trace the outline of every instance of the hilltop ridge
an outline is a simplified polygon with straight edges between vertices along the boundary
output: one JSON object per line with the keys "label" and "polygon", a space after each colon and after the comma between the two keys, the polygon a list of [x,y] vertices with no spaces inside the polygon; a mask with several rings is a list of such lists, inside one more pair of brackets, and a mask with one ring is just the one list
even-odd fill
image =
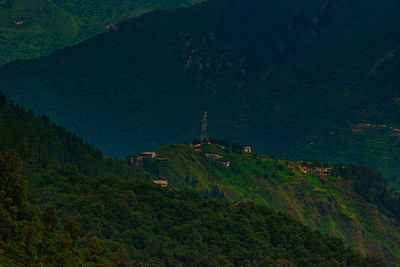
{"label": "hilltop ridge", "polygon": [[0,92],[0,264],[7,266],[31,266],[35,265],[58,266],[134,266],[138,265],[155,266],[213,266],[284,265],[324,265],[385,266],[382,259],[370,256],[362,256],[340,239],[324,235],[305,226],[290,217],[265,206],[252,203],[236,203],[224,200],[206,200],[195,191],[175,188],[163,188],[150,182],[155,177],[141,167],[127,165],[117,160],[105,157],[99,151],[92,148],[75,135],[52,123],[45,117],[36,117],[33,112],[7,102]]}
{"label": "hilltop ridge", "polygon": [[388,132],[372,129],[360,131],[352,131],[359,124],[385,125],[400,130],[399,79],[397,73],[400,61],[397,50],[399,42],[399,4],[396,0],[373,1],[369,0],[337,1],[314,0],[306,3],[302,1],[210,0],[196,6],[171,11],[159,10],[118,24],[118,30],[106,33],[43,58],[9,64],[0,70],[0,87],[10,99],[49,117],[81,136],[91,144],[102,149],[107,155],[120,156],[184,140],[190,140],[198,134],[202,110],[208,110],[210,135],[253,145],[262,153],[285,158],[361,164],[371,166],[384,174],[393,189],[399,189],[399,168],[397,161],[400,156],[399,137]]}
{"label": "hilltop ridge", "polygon": [[238,144],[230,145],[227,141],[206,146],[201,149],[187,144],[168,145],[156,150],[157,157],[144,159],[140,163],[142,167],[156,178],[167,180],[168,186],[189,189],[195,189],[207,197],[216,198],[224,198],[240,202],[253,201],[260,204],[267,205],[283,213],[293,216],[304,223],[327,234],[343,238],[362,253],[371,253],[377,255],[385,255],[387,262],[396,266],[400,261],[398,245],[400,241],[399,223],[400,213],[400,202],[388,188],[386,181],[381,175],[366,167],[335,165],[330,166],[321,162],[296,162],[263,156],[257,153],[245,153]]}

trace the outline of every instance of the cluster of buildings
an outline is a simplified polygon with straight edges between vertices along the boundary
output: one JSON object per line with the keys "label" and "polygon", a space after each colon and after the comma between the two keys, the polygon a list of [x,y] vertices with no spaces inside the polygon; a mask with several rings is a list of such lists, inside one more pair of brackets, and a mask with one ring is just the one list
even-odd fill
{"label": "cluster of buildings", "polygon": [[155,152],[143,152],[135,156],[131,156],[127,158],[128,163],[130,164],[134,164],[138,166],[143,166],[143,161],[146,159],[153,159],[160,163],[165,163],[169,160],[166,158],[159,158],[157,153]]}
{"label": "cluster of buildings", "polygon": [[400,136],[400,129],[392,127],[388,127],[388,126],[383,124],[381,125],[377,124],[363,123],[358,123],[353,129],[354,132],[360,132],[366,129],[370,129],[381,130],[390,129],[392,137],[393,136]]}
{"label": "cluster of buildings", "polygon": [[357,124],[355,128],[352,130],[355,131],[365,129],[372,129],[383,130],[389,127],[386,126],[388,125],[381,125],[365,123],[360,123],[358,124]]}
{"label": "cluster of buildings", "polygon": [[[310,173],[312,173],[318,176],[318,177],[321,181],[325,181],[327,180],[329,175],[331,175],[332,168],[318,167],[306,167],[309,166],[312,166],[312,162],[307,162],[306,164],[308,166],[304,166],[303,165],[298,167],[298,170],[303,173],[305,174]],[[304,164],[304,162],[302,161],[298,163]]]}
{"label": "cluster of buildings", "polygon": [[[223,158],[221,155],[213,153],[204,153],[204,156],[208,159],[220,162],[222,166],[229,168],[231,166],[231,162],[229,161],[223,160]],[[203,151],[203,146],[204,144],[192,144],[191,146],[193,147],[195,152],[200,153],[204,152]],[[252,153],[252,148],[250,147],[244,147],[243,150],[244,153]],[[211,144],[211,142],[207,140],[207,142],[206,144]],[[221,146],[222,149],[225,149],[225,146]]]}
{"label": "cluster of buildings", "polygon": [[392,132],[391,135],[394,136],[400,136],[400,129],[396,128],[391,128]]}
{"label": "cluster of buildings", "polygon": [[[143,166],[144,160],[149,159],[153,159],[161,163],[165,163],[169,160],[166,158],[159,158],[156,152],[143,152],[135,156],[127,157],[128,164],[134,164],[138,166]],[[203,145],[210,145],[211,143],[210,139],[206,137],[207,125],[207,113],[205,110],[203,114],[202,128],[201,139],[201,143],[197,144],[193,144],[191,145],[197,153],[203,153]],[[228,160],[223,160],[223,157],[221,155],[213,153],[204,153],[205,157],[210,160],[217,161],[223,166],[228,168],[231,166],[231,162]],[[153,180],[152,179],[153,183],[160,185],[162,187],[168,187],[168,180],[160,180],[156,179],[158,180]],[[108,25],[107,24],[106,28],[111,31],[117,30],[117,27],[112,23]],[[252,147],[244,147],[243,151],[246,153],[252,153]],[[224,149],[226,147],[220,147]]]}
{"label": "cluster of buildings", "polygon": [[[159,162],[160,163],[165,163],[169,160],[166,158],[160,158],[156,157],[159,155],[155,152],[143,152],[135,156],[133,156],[127,157],[128,164],[134,164],[141,167],[142,165],[143,167],[143,161],[146,159],[153,159]],[[162,187],[167,187],[168,185],[168,181],[166,180],[152,180],[152,182],[161,186]]]}
{"label": "cluster of buildings", "polygon": [[143,152],[136,156],[134,156],[128,157],[128,163],[131,164],[136,164],[138,166],[142,166],[143,162],[144,159],[149,158],[155,159],[157,157],[157,153],[153,152]]}
{"label": "cluster of buildings", "polygon": [[208,159],[216,161],[219,161],[220,162],[222,166],[226,167],[230,167],[231,163],[228,159],[228,161],[221,160],[224,158],[221,155],[212,153],[204,153],[204,156]]}
{"label": "cluster of buildings", "polygon": [[329,178],[328,177],[331,173],[332,168],[318,168],[318,167],[313,169],[314,173],[318,176],[321,181],[325,181]]}
{"label": "cluster of buildings", "polygon": [[195,152],[200,153],[202,152],[202,145],[200,144],[196,144],[194,145],[190,145],[194,148]]}

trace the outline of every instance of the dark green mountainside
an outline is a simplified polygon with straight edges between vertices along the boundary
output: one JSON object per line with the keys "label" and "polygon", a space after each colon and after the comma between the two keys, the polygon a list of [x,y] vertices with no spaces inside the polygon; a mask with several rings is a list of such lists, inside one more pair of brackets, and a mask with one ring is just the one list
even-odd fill
{"label": "dark green mountainside", "polygon": [[[249,200],[272,207],[280,212],[294,216],[300,221],[327,234],[339,236],[363,253],[368,252],[384,256],[390,264],[396,265],[400,264],[400,234],[399,230],[400,202],[388,189],[385,179],[379,174],[365,167],[334,165],[331,173],[326,180],[320,180],[309,165],[307,173],[303,173],[301,164],[294,162],[253,154],[243,153],[240,149],[227,145],[225,141],[223,146],[215,144],[207,146],[202,152],[196,152],[194,148],[189,145],[169,145],[156,150],[160,158],[168,158],[167,163],[154,160],[146,160],[142,167],[160,179],[167,179],[170,185],[182,188],[192,188],[209,197],[221,197],[240,202]],[[313,167],[323,167],[322,163],[314,162]],[[213,155],[218,155],[217,159],[213,159]],[[227,162],[229,166],[224,166]]]}
{"label": "dark green mountainside", "polygon": [[119,24],[117,31],[104,34],[40,59],[7,64],[0,72],[0,88],[11,99],[40,113],[48,115],[109,155],[124,156],[128,154],[199,136],[202,110],[207,110],[209,115],[209,131],[211,135],[251,145],[259,152],[284,158],[364,164],[382,171],[394,190],[399,188],[400,128],[400,79],[398,74],[400,59],[398,52],[400,44],[400,4],[394,0],[321,0],[305,1],[211,0],[197,6],[173,11],[158,11]]}
{"label": "dark green mountainside", "polygon": [[283,215],[267,207],[250,202],[236,203],[223,200],[205,200],[197,192],[170,188],[165,189],[145,181],[154,175],[141,168],[103,157],[100,152],[87,145],[79,138],[50,122],[46,117],[38,118],[22,108],[6,102],[0,93],[0,265],[11,266],[206,266],[385,266],[381,259],[360,256],[340,239],[324,235],[304,226],[289,216]]}
{"label": "dark green mountainside", "polygon": [[56,50],[74,44],[105,31],[114,29],[110,24],[116,24],[123,19],[134,17],[158,8],[171,9],[190,5],[196,1],[188,0],[158,0],[154,1],[140,0],[105,0],[101,1],[89,0],[38,0],[34,1],[28,0],[2,0],[0,3],[0,66],[15,59],[25,59],[47,55]]}

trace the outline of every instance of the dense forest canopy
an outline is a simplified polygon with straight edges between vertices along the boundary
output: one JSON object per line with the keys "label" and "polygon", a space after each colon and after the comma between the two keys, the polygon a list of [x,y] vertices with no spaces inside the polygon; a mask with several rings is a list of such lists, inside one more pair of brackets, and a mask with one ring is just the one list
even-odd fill
{"label": "dense forest canopy", "polygon": [[[381,259],[361,256],[341,240],[313,231],[290,217],[279,213],[270,208],[249,202],[236,203],[225,200],[206,200],[197,192],[173,188],[165,189],[149,182],[144,171],[115,160],[104,158],[100,152],[83,143],[81,139],[52,123],[46,118],[40,118],[18,106],[6,102],[4,96],[0,93],[0,264],[7,266],[79,266],[132,266],[136,265],[157,266],[234,266],[299,265],[385,266]],[[41,141],[31,143],[32,135],[42,136]],[[73,162],[80,157],[79,166]],[[92,168],[99,171],[93,173]]]}
{"label": "dense forest canopy", "polygon": [[[295,217],[300,221],[327,234],[339,236],[363,253],[380,251],[380,255],[384,254],[387,261],[396,266],[399,261],[400,250],[397,245],[400,239],[398,220],[400,203],[397,196],[388,188],[386,180],[378,173],[368,167],[338,164],[330,164],[319,161],[309,162],[297,162],[264,156],[257,153],[246,153],[239,144],[220,140],[211,139],[212,144],[199,149],[188,144],[171,144],[155,150],[159,157],[167,160],[147,159],[143,162],[143,168],[159,179],[168,179],[168,184],[177,187],[197,190],[204,196],[214,198],[225,198],[236,201],[253,201],[259,204],[267,205],[281,212]],[[321,168],[327,170],[325,175],[319,174]]]}
{"label": "dense forest canopy", "polygon": [[[187,8],[173,9],[199,1],[76,1],[72,0],[32,1],[19,0],[0,2],[0,65],[13,59],[42,55],[104,31],[98,36],[39,59],[11,62],[0,69],[0,99],[0,265],[11,266],[205,266],[371,266],[400,266],[400,209],[399,190],[400,127],[399,24],[400,4],[394,0],[314,0],[309,2],[288,0],[209,0]],[[210,138],[207,145],[186,142],[200,136],[201,113],[208,111],[208,135],[234,142]],[[155,157],[145,158],[137,153],[151,150]],[[9,47],[16,43],[20,44],[11,55]],[[164,187],[154,184],[152,180],[163,181]],[[129,155],[127,162],[110,156],[124,157]],[[245,152],[241,144],[253,147]],[[150,11],[157,8],[171,9]]]}
{"label": "dense forest canopy", "polygon": [[[64,216],[70,214],[68,218],[59,218],[57,209],[52,205],[42,209],[28,198],[26,179],[18,174],[21,163],[16,152],[0,152],[0,177],[1,181],[0,212],[1,227],[0,238],[0,264],[22,266],[41,264],[49,266],[76,266],[80,264],[92,264],[98,266],[129,266],[145,264],[149,266],[215,266],[280,265],[307,265],[311,263],[318,265],[383,266],[383,262],[377,259],[361,257],[337,238],[331,238],[312,231],[289,217],[279,214],[268,208],[249,203],[235,204],[224,201],[206,201],[194,192],[171,190],[166,191],[155,185],[136,181],[126,181],[119,179],[96,180],[80,175],[84,180],[67,184],[58,177],[52,176],[63,183],[53,182],[60,190],[53,201],[59,204]],[[75,209],[71,212],[65,212],[68,206]]]}
{"label": "dense forest canopy", "polygon": [[[382,259],[361,256],[337,237],[329,237],[301,224],[294,219],[265,206],[251,202],[232,202],[225,199],[209,200],[187,187],[176,187],[162,188],[148,181],[155,177],[151,165],[139,167],[108,158],[86,144],[78,137],[51,122],[45,117],[36,117],[33,113],[6,101],[0,93],[0,132],[1,136],[0,153],[0,218],[2,227],[0,233],[0,264],[22,266],[38,264],[72,266],[79,264],[103,266],[129,266],[144,264],[152,266],[167,266],[171,265],[200,266],[206,264],[211,266],[284,265],[307,265],[384,266]],[[225,143],[228,150],[241,155],[241,145]],[[32,133],[44,136],[41,142],[29,143]],[[211,193],[207,197],[215,197]]]}

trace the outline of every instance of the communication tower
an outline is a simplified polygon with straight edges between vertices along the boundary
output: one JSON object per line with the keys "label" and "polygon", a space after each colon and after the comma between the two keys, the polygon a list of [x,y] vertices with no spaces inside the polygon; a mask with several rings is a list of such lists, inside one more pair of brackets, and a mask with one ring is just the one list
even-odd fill
{"label": "communication tower", "polygon": [[207,127],[207,111],[204,111],[203,114],[202,128],[201,139],[201,143],[204,144],[207,142],[207,133],[206,135]]}

